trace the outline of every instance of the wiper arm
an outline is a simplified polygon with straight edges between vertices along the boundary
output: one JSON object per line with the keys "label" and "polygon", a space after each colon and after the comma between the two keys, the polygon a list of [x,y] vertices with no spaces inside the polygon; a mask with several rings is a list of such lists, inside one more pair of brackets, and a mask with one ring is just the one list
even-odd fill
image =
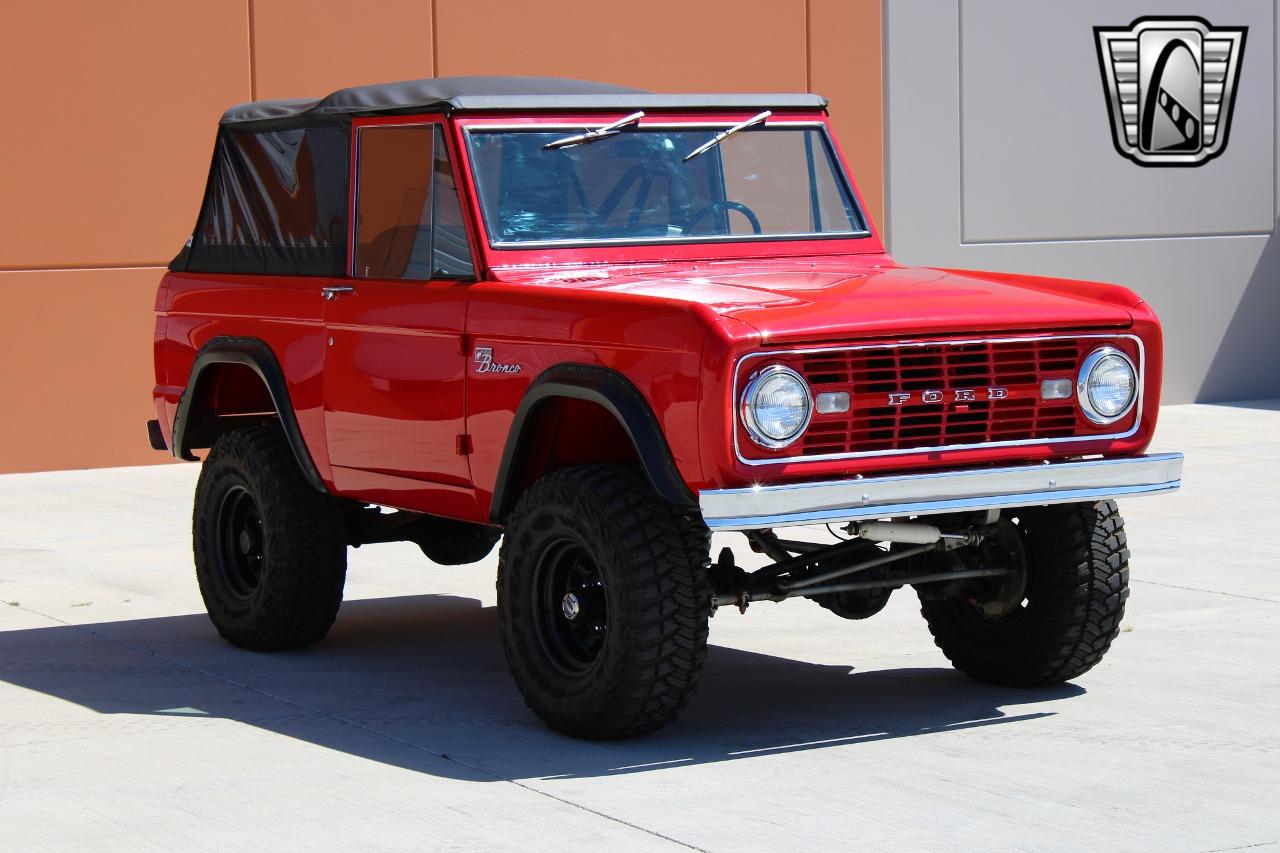
{"label": "wiper arm", "polygon": [[646,114],[642,111],[638,111],[606,126],[556,140],[544,145],[543,149],[558,149],[583,144],[587,144],[618,134],[624,129],[637,124]]}
{"label": "wiper arm", "polygon": [[718,145],[725,139],[738,132],[764,123],[771,115],[771,111],[767,110],[739,124],[718,133],[710,140],[692,151],[682,159],[686,162]]}

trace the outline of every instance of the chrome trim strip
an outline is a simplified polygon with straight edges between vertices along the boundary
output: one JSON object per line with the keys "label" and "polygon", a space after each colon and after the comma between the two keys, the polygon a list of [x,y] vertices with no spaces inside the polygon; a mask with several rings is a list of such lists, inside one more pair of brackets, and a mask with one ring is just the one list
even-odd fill
{"label": "chrome trim strip", "polygon": [[[591,123],[553,122],[543,123],[514,121],[506,123],[463,124],[462,128],[465,134],[474,131],[517,130],[558,130],[585,129],[604,126],[605,122]],[[720,121],[645,121],[641,125],[646,129],[667,129],[680,128],[699,129],[726,128],[732,126],[735,122],[730,120]],[[790,120],[782,118],[770,122],[768,126],[809,127],[819,128],[824,126],[821,121],[809,120]]]}
{"label": "chrome trim strip", "polygon": [[1181,452],[1141,456],[1000,468],[963,470],[833,481],[702,491],[698,499],[705,524],[712,530],[746,530],[815,523],[826,523],[1097,500],[1172,491],[1180,488],[1183,459]]}
{"label": "chrome trim strip", "polygon": [[759,235],[751,234],[729,235],[698,235],[687,237],[649,238],[618,238],[594,240],[590,242],[569,240],[494,241],[489,244],[496,249],[550,248],[559,247],[588,248],[633,245],[671,245],[746,242],[784,242],[800,240],[829,240],[866,238],[872,233],[867,230],[845,232],[813,233],[794,233]]}
{"label": "chrome trim strip", "polygon": [[899,449],[831,454],[790,456],[764,459],[750,459],[742,454],[736,422],[733,431],[734,455],[741,464],[752,466],[775,465],[796,462],[812,462],[963,450],[1009,447],[1123,439],[1136,433],[1142,421],[1145,375],[1145,348],[1140,337],[1129,333],[1027,336],[949,340],[905,341],[849,346],[835,346],[758,351],[740,357],[734,367],[733,399],[738,400],[738,386],[742,365],[750,359],[832,352],[842,352],[891,347],[908,347],[1062,340],[1105,340],[1128,339],[1135,342],[1138,354],[1138,392],[1133,426],[1124,432],[1042,439],[1028,439],[981,443],[957,444]]}

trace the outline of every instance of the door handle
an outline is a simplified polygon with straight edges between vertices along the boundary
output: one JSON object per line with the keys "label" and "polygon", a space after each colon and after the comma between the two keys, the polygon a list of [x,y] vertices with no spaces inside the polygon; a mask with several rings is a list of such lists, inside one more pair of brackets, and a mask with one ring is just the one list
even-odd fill
{"label": "door handle", "polygon": [[356,289],[352,286],[327,286],[322,288],[322,295],[325,300],[332,300],[338,295],[344,293],[354,293]]}

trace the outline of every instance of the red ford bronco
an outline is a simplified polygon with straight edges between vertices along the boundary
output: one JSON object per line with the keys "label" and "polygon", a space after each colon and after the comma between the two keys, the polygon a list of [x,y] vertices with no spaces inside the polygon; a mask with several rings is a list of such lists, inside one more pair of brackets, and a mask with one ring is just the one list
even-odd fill
{"label": "red ford bronco", "polygon": [[[257,102],[231,108],[221,119],[197,229],[158,287],[152,444],[188,461],[206,447],[193,513],[196,576],[214,626],[232,644],[259,651],[303,647],[325,636],[342,602],[347,546],[410,540],[437,564],[475,563],[502,539],[497,578],[502,639],[512,674],[529,707],[552,728],[581,737],[615,737],[649,732],[673,719],[695,690],[715,609],[804,597],[849,620],[875,615],[896,588],[913,586],[936,643],[959,670],[996,684],[1045,685],[1076,677],[1098,662],[1117,633],[1127,593],[1129,552],[1114,498],[1177,489],[1181,455],[1143,455],[1156,425],[1162,362],[1160,325],[1148,305],[1124,287],[1048,278],[901,267],[888,256],[866,215],[815,95],[667,95],[570,80],[455,77],[352,88],[315,100]],[[725,547],[710,561],[710,531],[739,531],[769,565],[748,573]]]}

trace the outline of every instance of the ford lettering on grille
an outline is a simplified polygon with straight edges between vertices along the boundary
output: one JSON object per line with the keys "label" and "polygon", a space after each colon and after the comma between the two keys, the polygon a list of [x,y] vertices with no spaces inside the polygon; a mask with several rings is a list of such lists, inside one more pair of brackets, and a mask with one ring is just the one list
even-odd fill
{"label": "ford lettering on grille", "polygon": [[[984,389],[953,389],[949,392],[940,390],[927,390],[919,393],[919,402],[927,404],[934,404],[946,401],[948,392],[951,396],[951,402],[975,402],[979,400],[991,400],[1006,399],[1008,395],[1008,389],[1000,387],[992,387]],[[888,404],[894,406],[900,406],[912,402],[913,394],[905,392],[895,392],[888,394]]]}

